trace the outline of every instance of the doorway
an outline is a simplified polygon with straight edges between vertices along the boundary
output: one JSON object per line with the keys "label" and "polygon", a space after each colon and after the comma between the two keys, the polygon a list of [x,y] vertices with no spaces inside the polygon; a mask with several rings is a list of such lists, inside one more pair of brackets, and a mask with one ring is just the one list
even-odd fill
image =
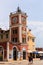
{"label": "doorway", "polygon": [[15,46],[13,49],[13,60],[17,60],[17,50]]}
{"label": "doorway", "polygon": [[23,59],[26,59],[26,51],[23,51]]}

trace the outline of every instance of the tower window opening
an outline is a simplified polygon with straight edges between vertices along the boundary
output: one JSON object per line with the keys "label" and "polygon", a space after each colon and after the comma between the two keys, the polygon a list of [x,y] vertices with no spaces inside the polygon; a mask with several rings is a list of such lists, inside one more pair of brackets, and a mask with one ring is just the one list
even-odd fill
{"label": "tower window opening", "polygon": [[17,29],[15,29],[14,31],[13,29],[13,34],[17,34]]}
{"label": "tower window opening", "polygon": [[31,40],[34,42],[34,39]]}
{"label": "tower window opening", "polygon": [[8,34],[6,34],[6,38],[8,38]]}
{"label": "tower window opening", "polygon": [[25,43],[26,43],[26,38],[22,38],[22,42]]}
{"label": "tower window opening", "polygon": [[12,41],[13,42],[17,42],[17,38],[13,38]]}

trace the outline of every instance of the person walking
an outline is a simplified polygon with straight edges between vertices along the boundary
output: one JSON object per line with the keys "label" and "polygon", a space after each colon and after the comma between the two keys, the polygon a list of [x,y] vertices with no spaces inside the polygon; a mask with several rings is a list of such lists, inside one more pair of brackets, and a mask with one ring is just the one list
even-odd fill
{"label": "person walking", "polygon": [[33,57],[31,55],[31,63],[33,63]]}
{"label": "person walking", "polygon": [[33,57],[32,56],[28,56],[28,61],[29,61],[28,65],[33,63]]}

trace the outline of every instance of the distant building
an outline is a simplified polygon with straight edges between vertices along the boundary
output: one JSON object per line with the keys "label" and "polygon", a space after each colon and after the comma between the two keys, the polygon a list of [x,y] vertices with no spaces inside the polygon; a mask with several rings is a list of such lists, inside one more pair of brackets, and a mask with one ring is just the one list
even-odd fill
{"label": "distant building", "polygon": [[[10,13],[9,18],[11,20],[9,21],[9,30],[3,30],[0,28],[0,60],[7,60],[7,61],[10,61],[10,60],[22,60],[22,59],[27,59],[28,56],[27,56],[27,51],[28,51],[28,49],[30,49],[31,46],[31,50],[33,50],[34,49],[35,50],[35,47],[34,48],[35,44],[34,44],[34,37],[31,36],[29,36],[29,32],[28,35],[27,35],[27,16],[26,13],[24,13],[19,9],[19,7],[17,8],[17,11],[15,13]],[[28,40],[30,43],[29,43],[29,47],[27,43]],[[33,43],[30,42],[31,41],[30,38],[31,38]],[[27,39],[27,36],[28,36],[28,39]],[[30,40],[30,41],[29,41]],[[33,47],[32,47],[33,46]]]}
{"label": "distant building", "polygon": [[43,51],[43,48],[39,47],[36,47],[36,51]]}
{"label": "distant building", "polygon": [[28,50],[29,56],[31,53],[32,57],[33,55],[34,57],[33,52],[37,51],[35,49],[35,36],[32,34],[30,29],[29,29],[27,34],[28,38],[28,43],[27,41],[28,46]]}

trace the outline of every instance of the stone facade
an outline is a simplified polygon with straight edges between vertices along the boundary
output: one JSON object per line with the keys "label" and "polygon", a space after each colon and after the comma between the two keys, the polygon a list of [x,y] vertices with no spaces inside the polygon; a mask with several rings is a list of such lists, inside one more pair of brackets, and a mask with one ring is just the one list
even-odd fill
{"label": "stone facade", "polygon": [[28,47],[29,49],[27,42],[27,17],[26,13],[24,13],[18,8],[20,7],[18,7],[16,12],[14,13],[10,13],[9,18],[10,19],[9,24],[9,30],[2,30],[0,27],[0,60],[8,60],[6,61],[14,60],[18,60],[27,59],[28,56],[27,55]]}
{"label": "stone facade", "polygon": [[[20,59],[18,60],[22,59],[26,59],[27,57],[27,52],[28,48],[26,40],[27,35],[26,34],[27,31],[26,30],[27,27],[25,26],[27,25],[26,22],[27,15],[25,13],[21,12],[21,10],[20,11],[19,6],[16,12],[17,13],[10,13],[9,18],[10,19],[9,23],[10,27],[9,25],[9,30],[4,30],[0,29],[0,51],[1,49],[0,54],[0,58],[2,54],[2,60],[9,60],[7,61],[12,60],[16,60]],[[3,49],[2,50],[2,48],[3,48]],[[3,50],[4,50],[4,51],[3,52]],[[2,51],[2,52],[1,53],[1,51]]]}

